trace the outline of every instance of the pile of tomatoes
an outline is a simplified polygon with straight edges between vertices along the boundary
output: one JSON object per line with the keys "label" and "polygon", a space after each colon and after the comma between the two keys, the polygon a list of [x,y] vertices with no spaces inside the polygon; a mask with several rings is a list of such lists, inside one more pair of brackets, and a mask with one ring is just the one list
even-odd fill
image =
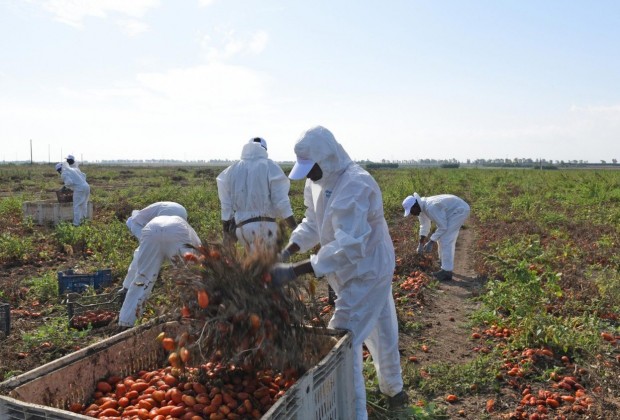
{"label": "pile of tomatoes", "polygon": [[90,325],[94,328],[105,326],[109,324],[116,318],[117,314],[116,312],[107,310],[94,310],[90,311],[87,311],[80,314],[72,317],[70,324],[73,328],[80,330],[87,329]]}
{"label": "pile of tomatoes", "polygon": [[150,371],[142,371],[128,377],[111,376],[99,382],[92,396],[92,402],[87,405],[76,403],[69,406],[70,411],[97,418],[111,418],[163,420],[169,418],[194,420],[203,419],[219,420],[226,419],[260,419],[296,380],[293,376],[287,378],[282,374],[269,370],[252,371],[238,367],[210,362],[195,368],[186,368],[181,376],[177,377],[172,366]]}

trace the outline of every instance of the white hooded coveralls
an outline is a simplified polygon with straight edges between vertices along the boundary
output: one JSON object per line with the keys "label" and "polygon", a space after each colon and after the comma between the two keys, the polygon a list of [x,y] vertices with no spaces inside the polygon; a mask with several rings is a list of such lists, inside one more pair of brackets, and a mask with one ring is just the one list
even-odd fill
{"label": "white hooded coveralls", "polygon": [[[221,221],[227,221],[234,218],[237,225],[249,219],[257,217],[281,218],[285,219],[293,215],[292,209],[289,198],[290,181],[279,166],[268,157],[267,152],[260,144],[250,140],[242,149],[241,160],[233,164],[220,173],[217,178],[218,195],[221,205]],[[251,249],[257,241],[261,241],[266,246],[271,247],[275,246],[277,235],[277,223],[268,221],[256,221],[236,228],[236,236],[247,249]]]}
{"label": "white hooded coveralls", "polygon": [[119,326],[133,327],[136,319],[142,316],[146,300],[150,295],[162,265],[167,260],[171,260],[176,256],[181,256],[187,252],[196,252],[186,244],[196,247],[201,246],[201,241],[192,227],[182,218],[178,216],[156,216],[143,229],[138,252],[131,265],[135,267],[135,271],[131,279],[126,278],[124,284],[129,283],[128,290],[119,315]]}
{"label": "white hooded coveralls", "polygon": [[435,231],[429,239],[438,243],[438,251],[441,261],[441,269],[448,271],[453,271],[454,267],[454,262],[455,246],[461,226],[464,224],[470,213],[470,207],[465,201],[456,196],[448,194],[420,198],[419,201],[421,212],[418,217],[420,223],[419,236],[428,236],[431,228],[431,222],[435,222],[436,226]]}
{"label": "white hooded coveralls", "polygon": [[174,202],[163,201],[154,203],[140,210],[133,210],[130,218],[128,219],[126,224],[134,236],[139,240],[141,236],[142,229],[155,217],[165,215],[171,216],[175,215],[187,220],[187,211],[181,204]]}
{"label": "white hooded coveralls", "polygon": [[[178,216],[187,221],[187,211],[181,204],[174,202],[157,202],[148,206],[141,210],[133,210],[132,216],[128,218],[126,224],[134,236],[139,240],[141,239],[142,229],[154,218],[158,216]],[[123,288],[128,289],[135,275],[136,270],[137,256],[140,249],[138,245],[134,252],[132,261],[129,267],[128,272],[123,283]]]}
{"label": "white hooded coveralls", "polygon": [[86,176],[78,169],[70,167],[65,161],[62,165],[61,176],[65,186],[73,190],[73,226],[79,226],[82,220],[88,217],[88,202],[90,195],[90,187],[86,180]]}
{"label": "white hooded coveralls", "polygon": [[395,264],[395,257],[393,245],[384,216],[382,195],[378,185],[371,175],[358,165],[354,163],[329,131],[322,127],[316,127],[307,131],[295,145],[295,152],[298,158],[308,159],[317,163],[323,171],[323,177],[315,183],[307,178],[304,190],[305,218],[291,234],[290,242],[298,245],[303,253],[320,244],[320,250],[310,258],[316,277],[326,276],[328,282],[336,293],[335,311],[328,327],[352,331],[354,351],[354,379],[357,419],[367,419],[365,386],[363,375],[362,343],[366,344],[371,354],[379,381],[380,390],[390,397],[402,391],[403,385],[398,347],[398,327],[391,285]]}
{"label": "white hooded coveralls", "polygon": [[74,163],[72,164],[68,164],[70,163],[66,162],[68,166],[76,170],[80,175],[86,182],[86,174],[83,172],[81,170],[78,163],[74,161]]}

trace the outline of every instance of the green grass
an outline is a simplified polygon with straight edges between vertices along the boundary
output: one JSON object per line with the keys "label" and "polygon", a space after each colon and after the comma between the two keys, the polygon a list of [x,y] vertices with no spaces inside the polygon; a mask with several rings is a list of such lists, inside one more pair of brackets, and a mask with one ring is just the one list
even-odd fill
{"label": "green grass", "polygon": [[403,374],[408,380],[406,385],[427,398],[442,397],[451,394],[462,396],[482,392],[497,391],[499,385],[496,376],[499,371],[500,365],[497,354],[492,353],[480,355],[473,360],[464,364],[440,363],[424,367],[425,374],[421,374],[421,368],[414,364],[404,365]]}
{"label": "green grass", "polygon": [[67,316],[60,316],[50,317],[35,331],[23,334],[23,340],[22,351],[29,351],[46,343],[50,343],[53,347],[61,349],[67,347],[74,341],[88,336],[89,330],[83,330],[79,331],[75,329],[69,328]]}
{"label": "green grass", "polygon": [[42,304],[50,302],[54,302],[58,300],[58,281],[56,272],[51,272],[39,277],[30,279],[26,284],[28,288],[28,293],[31,298],[38,301]]}
{"label": "green grass", "polygon": [[[462,197],[471,205],[472,215],[468,224],[476,232],[477,268],[488,281],[479,299],[481,305],[470,320],[473,326],[496,324],[514,331],[505,343],[508,349],[550,347],[558,354],[567,354],[572,360],[593,361],[600,354],[610,354],[608,345],[600,339],[600,331],[619,332],[618,322],[604,317],[620,313],[620,171],[578,170],[538,171],[534,170],[409,168],[371,170],[382,190],[386,217],[391,226],[402,218],[402,199],[414,192],[427,196],[448,193]],[[77,267],[89,272],[99,268],[111,268],[118,283],[124,276],[137,243],[124,224],[132,209],[139,209],[155,201],[176,201],[187,207],[190,223],[203,239],[217,242],[221,235],[220,212],[215,177],[224,167],[132,167],[84,166],[91,187],[96,219],[76,228],[67,222],[53,227],[39,227],[22,217],[21,208],[24,201],[54,199],[53,192],[62,184],[50,165],[21,166],[7,165],[0,172],[0,182],[4,189],[0,204],[0,263],[18,267],[36,260],[51,261],[57,251],[69,246],[80,259]],[[417,366],[408,364],[404,367],[405,382],[421,400],[430,401],[434,395],[450,391],[460,394],[495,390],[500,354],[493,352],[468,363],[430,366],[431,379],[422,377]],[[50,340],[60,345],[88,332],[69,331],[65,319],[59,316],[24,338],[29,348]],[[146,316],[154,316],[171,307],[165,296],[175,287],[164,267],[161,276],[166,280],[157,286],[150,301]],[[52,274],[43,274],[30,280],[28,298],[43,301],[53,301]],[[296,220],[303,218],[303,181],[292,181],[290,194]],[[411,418],[447,418],[441,409],[429,403],[410,410]],[[402,332],[417,334],[424,329],[416,320],[401,324]],[[380,419],[385,401],[368,396]],[[551,366],[536,374],[543,382],[555,368]],[[370,368],[367,373],[369,390],[375,385]]]}
{"label": "green grass", "polygon": [[0,234],[0,263],[8,263],[12,262],[21,263],[28,261],[33,256],[35,249],[32,239],[29,237],[20,236],[7,232]]}

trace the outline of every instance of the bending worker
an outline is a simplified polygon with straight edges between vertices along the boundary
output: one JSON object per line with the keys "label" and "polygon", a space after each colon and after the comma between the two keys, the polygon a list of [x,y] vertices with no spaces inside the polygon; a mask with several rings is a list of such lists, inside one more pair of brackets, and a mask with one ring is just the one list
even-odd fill
{"label": "bending worker", "polygon": [[[426,197],[421,197],[416,193],[404,199],[402,204],[405,211],[404,216],[411,214],[418,216],[420,224],[419,235],[418,253],[432,253],[434,242],[438,243],[438,252],[441,262],[441,270],[433,273],[434,277],[441,281],[451,281],[453,272],[455,248],[460,229],[470,214],[470,207],[466,202],[457,196],[448,194]],[[432,221],[436,224],[436,231],[427,239],[431,229]]]}
{"label": "bending worker", "polygon": [[130,266],[134,269],[129,271],[123,284],[128,284],[128,289],[119,316],[119,327],[133,327],[136,320],[142,316],[146,302],[152,291],[162,265],[167,260],[172,262],[175,256],[181,257],[187,252],[195,252],[191,246],[197,247],[201,245],[201,241],[195,231],[181,216],[156,216],[142,229],[139,247]]}
{"label": "bending worker", "polygon": [[295,146],[297,161],[288,177],[294,180],[307,178],[304,190],[305,218],[292,233],[287,247],[281,252],[285,261],[290,254],[309,251],[320,243],[320,250],[307,260],[296,263],[277,263],[271,271],[273,286],[280,286],[302,274],[309,273],[325,278],[336,293],[335,310],[328,327],[351,331],[353,336],[354,359],[353,378],[355,389],[357,419],[367,419],[366,394],[363,374],[362,343],[366,344],[377,372],[381,392],[387,395],[390,409],[406,405],[408,398],[403,389],[398,342],[398,327],[391,283],[395,266],[395,257],[393,245],[384,216],[382,195],[378,185],[369,173],[353,162],[328,129],[318,126],[305,132]]}
{"label": "bending worker", "polygon": [[[142,234],[142,229],[154,218],[160,216],[178,216],[187,221],[187,211],[181,204],[174,202],[156,202],[140,210],[133,210],[132,215],[127,219],[126,224],[133,235],[140,241]],[[140,250],[139,245],[134,252],[132,261],[128,269],[128,272],[124,280],[122,287],[118,292],[120,294],[125,294],[129,288],[135,276],[137,268],[138,254]]]}
{"label": "bending worker", "polygon": [[133,210],[131,216],[127,219],[126,224],[129,229],[136,238],[140,241],[142,229],[155,217],[164,215],[171,216],[178,216],[187,221],[187,210],[180,204],[175,202],[163,201],[161,202],[156,202],[140,210]]}
{"label": "bending worker", "polygon": [[280,167],[267,156],[267,142],[259,136],[250,140],[242,149],[241,160],[228,167],[217,176],[218,195],[221,203],[221,217],[223,224],[223,232],[225,241],[239,239],[247,250],[252,250],[258,242],[267,247],[275,247],[277,239],[277,227],[276,218],[286,219],[287,224],[293,230],[296,225],[288,194],[290,186],[290,182]]}
{"label": "bending worker", "polygon": [[64,183],[64,186],[73,190],[73,226],[79,226],[82,220],[88,218],[88,202],[90,195],[90,186],[86,181],[86,177],[79,169],[71,168],[68,163],[64,162],[65,163],[57,163],[55,167],[56,170],[60,175]]}

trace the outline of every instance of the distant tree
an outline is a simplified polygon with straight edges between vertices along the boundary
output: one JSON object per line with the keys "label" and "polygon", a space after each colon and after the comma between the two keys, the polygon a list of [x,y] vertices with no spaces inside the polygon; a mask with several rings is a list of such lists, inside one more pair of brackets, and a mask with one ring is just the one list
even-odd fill
{"label": "distant tree", "polygon": [[367,169],[382,169],[387,168],[394,169],[398,168],[399,165],[396,163],[376,163],[370,162],[365,165]]}
{"label": "distant tree", "polygon": [[612,162],[615,166],[616,165],[618,161],[616,161],[618,160],[614,158],[613,160],[612,158]]}
{"label": "distant tree", "polygon": [[459,168],[460,164],[458,162],[456,163],[444,163],[439,166],[442,168]]}

